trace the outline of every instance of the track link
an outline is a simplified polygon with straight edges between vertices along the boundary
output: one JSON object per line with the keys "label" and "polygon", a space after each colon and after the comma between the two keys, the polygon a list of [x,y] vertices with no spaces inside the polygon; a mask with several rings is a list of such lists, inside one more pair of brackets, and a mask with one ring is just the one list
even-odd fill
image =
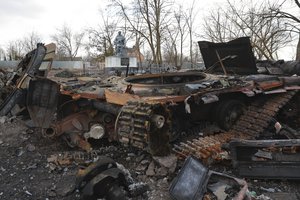
{"label": "track link", "polygon": [[173,151],[181,158],[185,158],[190,155],[192,155],[204,161],[205,162],[209,162],[211,159],[216,160],[222,159],[225,152],[222,148],[222,144],[226,143],[233,139],[253,139],[264,131],[269,125],[271,121],[282,107],[296,94],[296,91],[291,91],[286,93],[269,96],[264,97],[264,99],[258,99],[251,104],[248,108],[246,112],[242,115],[230,131],[211,136],[201,137],[182,143],[178,145],[174,145]]}
{"label": "track link", "polygon": [[118,133],[119,137],[119,141],[126,146],[132,145],[133,146],[142,149],[147,147],[148,140],[148,135],[146,134],[149,130],[150,126],[150,117],[152,113],[151,105],[135,102],[129,102],[127,105],[123,106],[122,110],[119,115],[116,124],[117,124],[116,129]]}
{"label": "track link", "polygon": [[[140,149],[145,149],[149,151],[154,155],[161,155],[161,156],[169,154],[171,150],[169,145],[170,137],[169,132],[170,128],[169,113],[165,106],[162,104],[151,104],[143,102],[128,102],[122,109],[117,118],[116,123],[115,130],[118,134],[119,138],[119,142],[126,146],[131,146],[136,147]],[[163,122],[163,126],[159,127],[159,122]],[[161,118],[161,121],[157,120]]]}

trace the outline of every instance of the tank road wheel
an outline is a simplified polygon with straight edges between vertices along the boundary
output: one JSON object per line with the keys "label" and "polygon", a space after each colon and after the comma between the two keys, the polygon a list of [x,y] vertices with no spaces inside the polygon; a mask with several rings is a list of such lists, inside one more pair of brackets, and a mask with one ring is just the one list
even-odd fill
{"label": "tank road wheel", "polygon": [[217,107],[215,115],[216,117],[215,116],[216,121],[220,127],[221,128],[225,130],[229,130],[235,123],[244,112],[245,108],[245,106],[241,101],[235,100],[227,100],[225,101],[220,103]]}

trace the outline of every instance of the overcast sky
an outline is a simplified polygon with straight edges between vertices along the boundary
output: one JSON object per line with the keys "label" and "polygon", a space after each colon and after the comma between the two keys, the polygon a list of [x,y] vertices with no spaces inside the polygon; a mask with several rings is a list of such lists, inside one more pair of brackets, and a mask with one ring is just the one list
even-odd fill
{"label": "overcast sky", "polygon": [[[79,30],[84,28],[96,26],[101,18],[99,12],[100,9],[104,9],[108,2],[108,0],[53,0],[49,1],[37,0],[0,0],[0,47],[5,48],[8,42],[21,38],[33,31],[42,36],[43,42],[48,43],[52,41],[49,36],[55,33],[57,28],[61,27],[64,24],[68,24],[74,30]],[[202,21],[203,17],[208,10],[213,9],[216,5],[225,4],[226,0],[196,0],[197,8],[199,15],[195,23],[196,26],[201,30]],[[281,57],[285,57],[285,59],[288,55],[291,60],[294,51],[293,46],[285,49],[283,53],[280,54]],[[192,0],[175,0],[185,6],[186,6],[191,4]]]}
{"label": "overcast sky", "polygon": [[[50,35],[56,32],[56,29],[60,27],[64,24],[70,25],[72,29],[77,30],[98,25],[100,18],[100,9],[105,9],[105,8],[109,1],[107,0],[53,0],[49,1],[37,0],[0,0],[0,46],[5,46],[9,41],[18,39],[31,32],[34,31],[42,36],[45,42],[51,42]],[[216,3],[221,3],[226,0],[197,0],[197,6],[200,14],[206,8],[214,7],[212,6]],[[175,0],[185,6],[186,6],[191,4],[193,0]],[[201,19],[199,19],[196,24],[200,24]],[[123,0],[128,2],[129,0]]]}
{"label": "overcast sky", "polygon": [[56,29],[65,23],[70,25],[74,29],[76,30],[96,24],[99,19],[99,10],[104,1],[98,0],[53,0],[49,1],[37,0],[0,0],[0,45],[5,45],[9,41],[22,37],[27,33],[34,31],[40,34],[46,42],[49,42],[49,35],[55,33]]}

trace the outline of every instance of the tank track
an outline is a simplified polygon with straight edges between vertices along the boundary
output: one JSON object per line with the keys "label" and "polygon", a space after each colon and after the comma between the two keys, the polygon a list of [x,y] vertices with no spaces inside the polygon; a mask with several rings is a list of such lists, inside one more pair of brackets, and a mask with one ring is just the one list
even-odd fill
{"label": "tank track", "polygon": [[[171,149],[169,145],[170,136],[169,135],[169,130],[170,124],[168,111],[164,105],[160,104],[151,104],[143,102],[137,102],[132,101],[123,106],[121,111],[118,116],[116,121],[115,128],[116,133],[118,134],[119,140],[124,146],[131,146],[136,147],[140,149],[146,149],[154,155],[166,155],[170,153]],[[163,127],[158,128],[153,121],[153,116],[154,118],[156,114],[164,117],[165,121]]]}
{"label": "tank track", "polygon": [[280,94],[265,96],[261,100],[260,98],[256,100],[250,105],[246,111],[239,119],[230,131],[211,136],[201,137],[186,142],[182,142],[178,145],[174,145],[173,150],[178,156],[182,158],[186,158],[187,156],[192,155],[206,162],[210,162],[211,159],[215,160],[219,160],[226,156],[226,151],[222,149],[222,144],[226,143],[233,139],[252,139],[256,137],[266,129],[269,125],[271,121],[276,115],[279,111],[296,93],[296,91],[292,91]]}
{"label": "tank track", "polygon": [[150,117],[152,113],[151,105],[144,103],[133,102],[129,102],[128,104],[123,106],[121,112],[120,112],[116,122],[116,132],[118,133],[119,141],[126,146],[130,145],[142,149],[147,147],[148,139],[148,135],[146,134],[150,128]]}
{"label": "tank track", "polygon": [[[173,150],[179,157],[184,158],[190,155],[194,156],[205,161],[214,160],[219,160],[226,156],[226,152],[222,148],[222,144],[226,143],[233,139],[252,139],[256,137],[261,133],[269,126],[270,122],[284,105],[296,94],[296,91],[292,91],[280,94],[264,96],[263,99],[259,98],[252,103],[248,107],[247,111],[243,114],[230,131],[207,136],[201,136],[195,139],[173,145]],[[123,107],[116,121],[115,130],[118,134],[119,140],[123,145],[136,147],[140,149],[148,149],[150,152],[163,146],[167,147],[161,152],[167,152],[168,141],[169,137],[168,132],[171,122],[168,120],[169,118],[167,109],[160,104],[151,104],[143,102],[128,102],[128,104]],[[166,128],[159,131],[152,126],[153,123],[151,119],[159,110],[164,112],[159,112],[166,117]],[[159,132],[156,135],[159,141],[154,142],[149,138],[155,132]],[[154,148],[152,143],[156,143]]]}

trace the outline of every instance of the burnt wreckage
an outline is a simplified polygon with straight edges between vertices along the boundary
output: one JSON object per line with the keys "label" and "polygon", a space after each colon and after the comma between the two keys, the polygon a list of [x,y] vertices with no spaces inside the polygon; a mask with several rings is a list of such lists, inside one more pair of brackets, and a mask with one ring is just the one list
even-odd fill
{"label": "burnt wreckage", "polygon": [[[14,89],[1,106],[0,115],[9,115],[16,105],[26,108],[32,121],[32,126],[42,128],[43,136],[51,138],[62,136],[71,147],[78,146],[88,151],[92,150],[88,139],[97,139],[106,138],[110,141],[118,141],[122,144],[148,150],[151,154],[162,156],[167,155],[172,151],[182,158],[192,155],[205,161],[212,159],[221,159],[223,150],[221,145],[235,139],[254,139],[267,129],[277,115],[287,103],[297,100],[298,96],[297,92],[300,88],[299,63],[295,62],[255,62],[250,43],[249,38],[240,38],[227,43],[198,42],[206,68],[205,72],[195,71],[140,75],[123,78],[117,77],[110,77],[104,80],[83,78],[77,78],[69,80],[46,78],[53,58],[54,45],[46,46],[39,44],[36,50],[27,54],[24,60],[19,64],[17,76],[11,84]],[[203,131],[213,122],[220,127],[209,131]],[[201,136],[194,133],[204,132]],[[186,142],[180,142],[183,136]],[[298,104],[293,103],[298,110]]]}

